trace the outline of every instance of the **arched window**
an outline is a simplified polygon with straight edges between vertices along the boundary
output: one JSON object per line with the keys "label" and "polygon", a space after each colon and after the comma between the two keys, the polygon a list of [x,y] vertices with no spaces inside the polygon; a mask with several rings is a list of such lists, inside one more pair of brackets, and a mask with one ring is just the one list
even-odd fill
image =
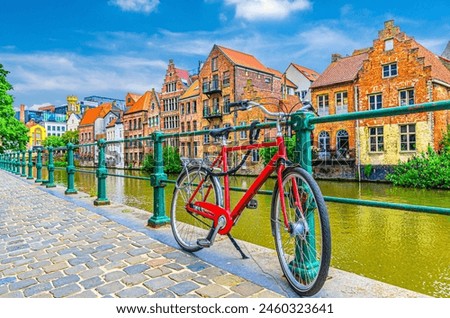
{"label": "arched window", "polygon": [[337,132],[336,139],[336,147],[337,153],[336,153],[338,158],[345,157],[349,150],[349,135],[347,131],[345,130],[340,130]]}
{"label": "arched window", "polygon": [[330,136],[328,132],[324,131],[323,131],[319,133],[318,142],[319,158],[322,159],[328,158],[330,155]]}

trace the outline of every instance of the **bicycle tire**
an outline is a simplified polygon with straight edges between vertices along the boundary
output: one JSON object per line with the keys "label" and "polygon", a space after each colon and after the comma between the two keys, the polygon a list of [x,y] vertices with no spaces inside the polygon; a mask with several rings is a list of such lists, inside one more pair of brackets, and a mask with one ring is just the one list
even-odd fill
{"label": "bicycle tire", "polygon": [[[277,254],[284,275],[292,289],[300,296],[311,296],[319,292],[327,279],[331,256],[331,237],[328,213],[323,196],[318,185],[311,175],[300,167],[286,168],[283,174],[282,183],[285,194],[286,212],[291,230],[286,229],[281,208],[278,182],[276,182],[272,198],[271,217],[272,234],[274,237]],[[298,217],[299,211],[293,204],[292,190],[294,177],[295,178],[301,199],[303,212],[305,211],[305,219],[309,219],[306,227]]]}
{"label": "bicycle tire", "polygon": [[[206,238],[213,225],[213,221],[197,214],[193,214],[187,211],[185,207],[186,203],[201,180],[207,179],[204,184],[195,197],[198,200],[214,203],[217,205],[222,205],[222,192],[218,179],[212,176],[209,176],[206,168],[198,166],[192,166],[182,171],[177,180],[173,194],[170,216],[171,216],[171,226],[174,237],[181,248],[189,252],[196,252],[203,248],[197,244],[197,240],[201,238]],[[211,190],[207,196],[203,189],[210,188]]]}

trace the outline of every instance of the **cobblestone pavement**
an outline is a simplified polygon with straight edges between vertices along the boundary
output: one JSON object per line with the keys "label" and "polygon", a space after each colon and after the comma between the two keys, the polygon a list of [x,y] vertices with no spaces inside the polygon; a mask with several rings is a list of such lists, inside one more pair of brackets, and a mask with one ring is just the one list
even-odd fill
{"label": "cobblestone pavement", "polygon": [[282,297],[277,294],[245,279],[213,266],[189,254],[180,251],[102,216],[40,190],[39,186],[31,185],[18,177],[0,170],[0,297],[48,297],[52,298],[71,297],[135,297]]}

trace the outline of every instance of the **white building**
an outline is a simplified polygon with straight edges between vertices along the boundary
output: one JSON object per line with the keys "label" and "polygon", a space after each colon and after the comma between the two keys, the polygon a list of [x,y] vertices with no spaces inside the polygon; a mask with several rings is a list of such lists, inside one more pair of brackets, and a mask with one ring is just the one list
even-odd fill
{"label": "white building", "polygon": [[46,121],[39,123],[46,128],[47,137],[52,136],[61,136],[66,132],[66,128],[67,128],[66,122]]}
{"label": "white building", "polygon": [[[113,167],[120,168],[124,168],[124,142],[116,142],[118,143],[107,144],[106,151],[106,161],[108,166]],[[114,118],[106,127],[106,141],[119,141],[124,139],[124,129],[123,124],[120,118]]]}
{"label": "white building", "polygon": [[320,74],[312,70],[300,65],[293,63],[291,63],[285,72],[286,78],[293,83],[296,87],[292,92],[288,92],[290,91],[284,92],[288,95],[296,94],[301,100],[306,100],[311,101],[311,96],[310,87],[313,82],[318,78]]}
{"label": "white building", "polygon": [[78,127],[81,120],[80,116],[74,113],[72,113],[69,117],[67,121],[67,126],[66,130],[69,131],[74,131],[78,130]]}

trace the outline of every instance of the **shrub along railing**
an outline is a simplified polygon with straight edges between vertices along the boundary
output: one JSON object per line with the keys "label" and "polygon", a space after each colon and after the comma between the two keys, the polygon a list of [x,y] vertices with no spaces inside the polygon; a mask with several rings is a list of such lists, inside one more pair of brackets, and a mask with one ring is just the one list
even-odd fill
{"label": "shrub along railing", "polygon": [[[95,143],[74,145],[70,143],[65,147],[55,149],[67,151],[67,165],[65,169],[67,174],[67,187],[65,194],[69,195],[77,193],[74,176],[76,172],[83,173],[95,173],[97,180],[97,197],[94,201],[94,205],[107,205],[111,201],[107,198],[106,181],[107,176],[138,179],[149,181],[153,189],[153,213],[148,222],[148,226],[157,227],[169,223],[169,219],[166,213],[165,198],[165,184],[170,183],[175,183],[175,180],[169,180],[164,170],[163,153],[163,142],[169,138],[195,136],[208,134],[209,130],[166,134],[158,131],[149,136],[137,138],[109,141],[102,139]],[[296,144],[294,160],[310,173],[312,173],[311,133],[315,124],[383,117],[409,114],[423,112],[429,112],[450,109],[450,101],[435,102],[366,111],[317,117],[310,113],[294,113],[288,123],[296,136]],[[133,143],[137,141],[151,141],[153,145],[153,152],[155,161],[154,170],[149,177],[141,177],[108,173],[105,155],[105,147],[110,144],[121,143]],[[41,183],[49,188],[54,186],[54,172],[55,168],[53,157],[54,148],[48,146],[45,150],[47,155],[46,165],[48,173],[48,180],[42,180],[42,149],[14,152],[8,152],[0,155],[0,168],[31,180],[33,176],[32,172],[33,164],[33,157],[35,153],[36,183]],[[404,204],[348,198],[325,196],[325,201],[343,204],[349,204],[391,209],[450,215],[450,208]],[[97,147],[97,164],[95,172],[75,167],[74,154],[75,150],[85,147]],[[258,128],[265,129],[275,127],[275,123],[268,123],[257,124]],[[236,131],[248,130],[251,126],[237,126]],[[260,194],[272,195],[272,191],[259,190]],[[243,192],[247,189],[232,187],[233,191]],[[26,161],[26,153],[28,153],[28,165]],[[28,166],[28,174],[26,174],[26,166]]]}

